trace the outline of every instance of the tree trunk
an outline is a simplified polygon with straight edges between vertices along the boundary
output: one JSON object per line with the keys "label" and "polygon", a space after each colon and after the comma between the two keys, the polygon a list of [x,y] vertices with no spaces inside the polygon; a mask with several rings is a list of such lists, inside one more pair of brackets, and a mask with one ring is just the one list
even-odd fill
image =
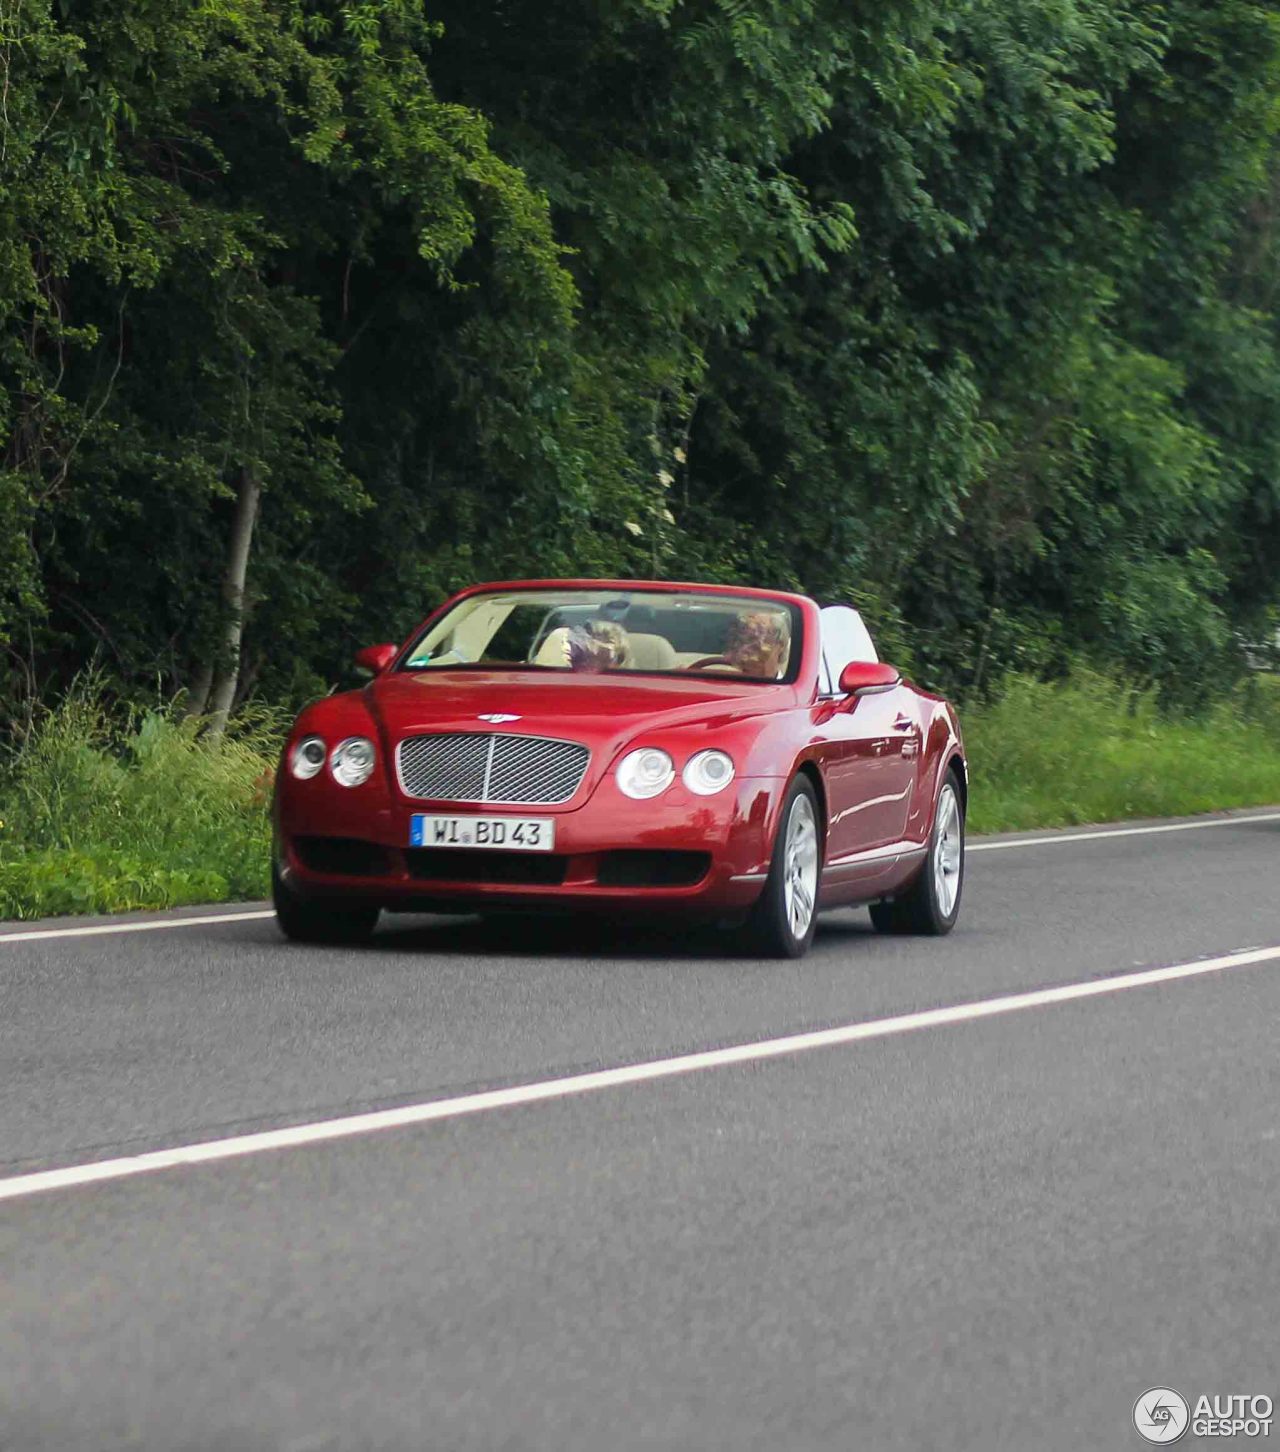
{"label": "tree trunk", "polygon": [[211,661],[205,661],[196,671],[188,687],[182,709],[185,718],[199,718],[205,714],[213,681],[213,667]]}
{"label": "tree trunk", "polygon": [[226,620],[226,632],[208,699],[209,731],[216,735],[224,730],[234,699],[239,678],[247,569],[260,498],[261,487],[252,470],[241,470],[222,592],[222,602]]}

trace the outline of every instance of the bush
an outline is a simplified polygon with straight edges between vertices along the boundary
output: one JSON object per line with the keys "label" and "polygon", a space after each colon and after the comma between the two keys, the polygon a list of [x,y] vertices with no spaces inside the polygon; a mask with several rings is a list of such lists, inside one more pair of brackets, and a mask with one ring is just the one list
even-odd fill
{"label": "bush", "polygon": [[213,870],[170,870],[134,857],[105,851],[94,858],[76,851],[57,850],[22,854],[0,860],[0,919],[165,908],[188,904],[222,901],[234,896],[225,877]]}
{"label": "bush", "polygon": [[270,781],[278,751],[279,723],[265,715],[252,716],[219,740],[207,737],[196,721],[184,721],[168,708],[145,711],[114,719],[97,684],[80,683],[60,706],[39,718],[4,763],[0,786],[0,916],[32,917],[65,912],[98,912],[263,896],[268,888]]}

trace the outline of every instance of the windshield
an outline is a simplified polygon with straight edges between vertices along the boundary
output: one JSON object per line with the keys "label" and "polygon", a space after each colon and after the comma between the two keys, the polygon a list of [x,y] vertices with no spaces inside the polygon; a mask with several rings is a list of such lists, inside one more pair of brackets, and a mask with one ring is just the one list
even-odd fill
{"label": "windshield", "polygon": [[466,598],[430,627],[412,648],[400,669],[535,669],[568,674],[637,673],[718,675],[763,682],[790,681],[799,667],[801,612],[786,603],[735,595],[672,591],[553,588],[485,593]]}

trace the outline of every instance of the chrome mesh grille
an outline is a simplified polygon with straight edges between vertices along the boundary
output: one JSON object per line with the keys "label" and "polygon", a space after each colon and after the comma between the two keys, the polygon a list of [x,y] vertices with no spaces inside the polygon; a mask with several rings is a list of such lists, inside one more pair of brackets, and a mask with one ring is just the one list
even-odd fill
{"label": "chrome mesh grille", "polygon": [[564,804],[574,795],[586,771],[590,752],[578,743],[539,737],[482,733],[450,733],[405,738],[397,749],[397,770],[402,791],[414,798],[509,805]]}
{"label": "chrome mesh grille", "polygon": [[401,787],[408,796],[463,801],[482,801],[491,736],[477,733],[451,735],[418,736],[405,739],[399,747],[397,763]]}

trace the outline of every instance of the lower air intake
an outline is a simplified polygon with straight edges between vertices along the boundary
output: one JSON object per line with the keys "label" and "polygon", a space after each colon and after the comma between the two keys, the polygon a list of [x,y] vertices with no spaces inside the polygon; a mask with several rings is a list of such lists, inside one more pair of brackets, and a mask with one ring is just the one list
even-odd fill
{"label": "lower air intake", "polygon": [[603,853],[596,878],[600,885],[614,887],[662,887],[691,886],[701,881],[710,869],[711,857],[708,853],[692,851],[618,850]]}
{"label": "lower air intake", "polygon": [[406,852],[405,857],[410,875],[417,880],[458,883],[557,886],[564,882],[568,860],[562,855],[518,852],[436,849],[414,849]]}
{"label": "lower air intake", "polygon": [[388,851],[377,844],[357,839],[318,837],[300,837],[293,840],[293,849],[305,868],[318,873],[367,877],[384,875],[392,871],[392,863]]}

